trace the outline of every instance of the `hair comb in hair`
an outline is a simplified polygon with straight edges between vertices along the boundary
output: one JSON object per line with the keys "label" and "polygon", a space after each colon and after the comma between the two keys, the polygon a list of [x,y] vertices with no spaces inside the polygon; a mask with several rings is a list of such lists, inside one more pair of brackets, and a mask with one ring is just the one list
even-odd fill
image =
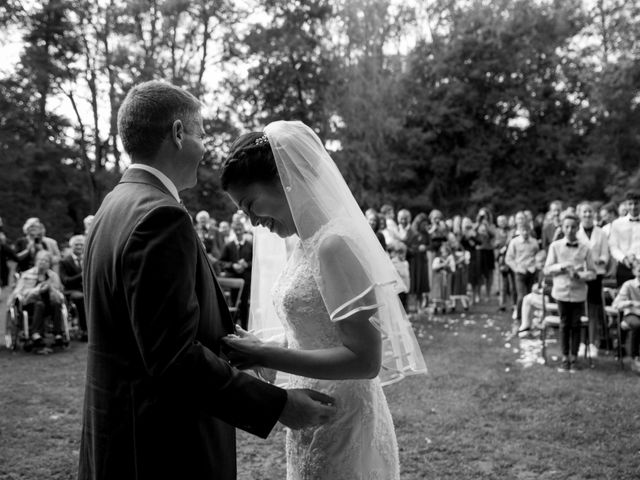
{"label": "hair comb in hair", "polygon": [[263,134],[261,137],[257,138],[254,142],[255,145],[260,146],[269,143],[268,138],[266,134]]}

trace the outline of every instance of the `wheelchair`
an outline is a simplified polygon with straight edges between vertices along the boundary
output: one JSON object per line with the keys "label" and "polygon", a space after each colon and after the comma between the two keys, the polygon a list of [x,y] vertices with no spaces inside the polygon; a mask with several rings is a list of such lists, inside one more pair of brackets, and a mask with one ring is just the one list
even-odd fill
{"label": "wheelchair", "polygon": [[45,319],[45,334],[41,342],[34,341],[31,337],[29,315],[21,297],[12,295],[8,302],[8,306],[6,322],[5,344],[6,348],[14,352],[20,350],[27,352],[35,351],[37,353],[50,353],[57,349],[66,350],[69,346],[71,338],[71,330],[70,328],[68,302],[64,302],[59,306],[61,310],[61,318],[63,330],[61,342],[56,342],[52,334],[54,326],[52,316],[48,315]]}

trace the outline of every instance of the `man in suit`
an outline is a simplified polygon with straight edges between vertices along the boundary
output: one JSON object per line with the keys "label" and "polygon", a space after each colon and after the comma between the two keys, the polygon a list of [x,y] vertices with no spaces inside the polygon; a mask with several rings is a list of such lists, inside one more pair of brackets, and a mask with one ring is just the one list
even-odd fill
{"label": "man in suit", "polygon": [[83,235],[75,235],[69,241],[70,252],[60,261],[60,277],[66,293],[74,304],[78,313],[78,319],[81,337],[81,341],[87,341],[87,336],[86,315],[84,305],[84,297],[82,279],[82,258],[85,239]]}
{"label": "man in suit", "polygon": [[178,191],[195,186],[197,169],[204,153],[201,105],[191,94],[171,85],[156,81],[140,84],[129,91],[118,112],[118,131],[132,163],[119,183],[105,199],[95,217],[87,241],[83,274],[89,333],[87,376],[79,467],[79,479],[150,479],[231,480],[236,478],[235,426],[265,439],[278,421],[294,429],[327,422],[336,410],[330,397],[308,390],[282,390],[231,367],[223,352],[221,338],[235,331],[210,264],[186,210],[180,204]]}
{"label": "man in suit", "polygon": [[[242,328],[248,330],[249,302],[249,296],[251,289],[251,273],[253,253],[253,247],[252,242],[247,239],[245,233],[245,227],[243,223],[237,221],[232,224],[231,228],[235,235],[234,239],[226,243],[221,253],[219,264],[225,275],[235,278],[242,278],[245,282],[239,307],[238,317]],[[233,292],[232,301],[235,302],[235,294],[238,292]]]}

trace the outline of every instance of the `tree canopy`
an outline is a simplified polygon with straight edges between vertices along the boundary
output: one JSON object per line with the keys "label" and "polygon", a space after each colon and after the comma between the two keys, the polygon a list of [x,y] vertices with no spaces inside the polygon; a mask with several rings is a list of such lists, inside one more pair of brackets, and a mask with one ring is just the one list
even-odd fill
{"label": "tree canopy", "polygon": [[203,101],[209,151],[199,168],[199,186],[184,194],[186,204],[194,211],[204,209],[219,218],[230,214],[233,207],[220,190],[217,170],[232,139],[244,130],[259,129],[275,119],[300,119],[319,133],[363,208],[388,203],[420,211],[437,207],[448,213],[471,213],[481,205],[508,212],[524,208],[541,211],[554,197],[569,201],[619,199],[625,189],[640,186],[640,169],[636,158],[640,145],[640,5],[630,0],[537,0],[443,0],[406,2],[386,0],[256,0],[245,7],[227,0],[99,0],[48,0],[28,6],[9,0],[0,7],[0,45],[21,37],[20,59],[0,74],[0,212],[10,236],[15,239],[25,218],[38,215],[59,239],[82,230],[81,218],[95,211],[128,164],[117,134],[116,117],[120,102],[132,84],[149,79],[164,79],[188,89]]}

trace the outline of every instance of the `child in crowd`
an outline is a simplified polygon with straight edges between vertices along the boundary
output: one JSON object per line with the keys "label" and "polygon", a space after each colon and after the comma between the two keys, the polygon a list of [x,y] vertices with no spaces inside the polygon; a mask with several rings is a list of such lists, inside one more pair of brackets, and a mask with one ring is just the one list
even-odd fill
{"label": "child in crowd", "polygon": [[452,274],[451,279],[451,293],[450,298],[452,306],[455,310],[457,300],[460,301],[465,311],[468,310],[470,301],[467,291],[468,281],[468,266],[470,259],[470,254],[461,245],[459,241],[456,241],[453,245],[452,251],[455,262],[455,270]]}
{"label": "child in crowd", "polygon": [[632,358],[631,369],[637,373],[640,373],[640,261],[635,260],[632,265],[632,272],[635,278],[627,281],[622,285],[613,303],[613,307],[623,311],[622,321],[630,329],[631,339],[631,349],[630,353]]}
{"label": "child in crowd", "polygon": [[563,238],[554,241],[550,244],[544,270],[545,275],[551,275],[553,279],[552,295],[557,302],[560,319],[560,326],[559,331],[562,350],[562,364],[558,370],[562,372],[570,372],[575,370],[575,362],[579,348],[581,328],[581,318],[585,313],[585,303],[587,296],[587,282],[595,278],[596,274],[596,269],[589,246],[585,243],[578,241],[577,236],[579,225],[579,218],[574,213],[566,213],[562,219],[561,224]]}
{"label": "child in crowd", "polygon": [[443,314],[450,303],[451,280],[451,276],[456,269],[455,259],[448,244],[444,242],[439,249],[438,255],[434,258],[432,266],[433,274],[432,298],[434,305],[434,312],[438,312],[438,307],[442,308]]}
{"label": "child in crowd", "polygon": [[[409,263],[406,259],[407,249],[404,243],[400,242],[395,242],[390,245],[388,250],[393,264],[398,274],[404,283],[407,292],[410,291],[410,278]],[[399,294],[402,303],[405,309],[407,309],[407,302],[408,294],[405,292]]]}

